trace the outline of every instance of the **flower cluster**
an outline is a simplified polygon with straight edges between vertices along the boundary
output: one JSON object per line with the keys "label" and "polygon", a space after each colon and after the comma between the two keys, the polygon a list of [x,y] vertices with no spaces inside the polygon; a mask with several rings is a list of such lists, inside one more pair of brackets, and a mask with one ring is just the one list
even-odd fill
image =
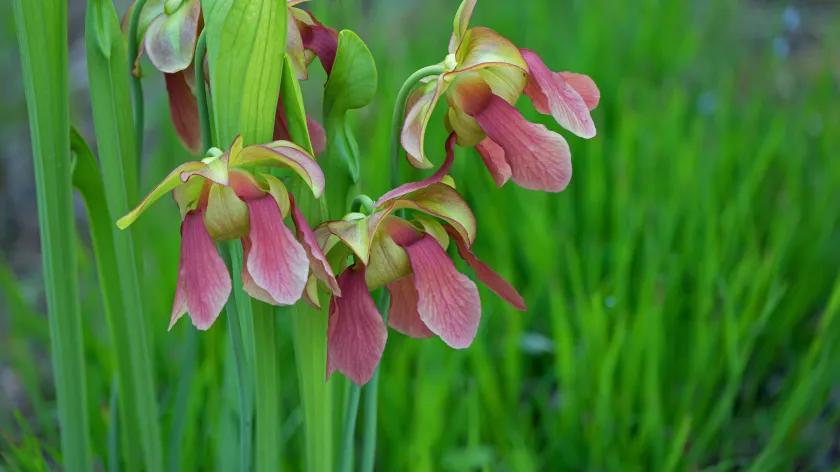
{"label": "flower cluster", "polygon": [[[590,112],[599,102],[599,91],[590,77],[574,73],[550,71],[535,52],[519,48],[491,29],[468,25],[477,0],[464,0],[457,12],[448,53],[434,75],[424,78],[408,98],[400,140],[412,165],[422,168],[433,167],[424,148],[426,130],[436,105],[443,96],[447,105],[445,160],[431,177],[394,188],[364,209],[310,228],[281,179],[263,170],[274,166],[288,169],[307,184],[317,199],[325,189],[325,178],[313,156],[289,141],[282,101],[278,106],[274,143],[244,147],[238,138],[226,152],[212,148],[204,160],[179,165],[137,208],[117,222],[122,229],[130,224],[152,203],[171,190],[181,210],[181,259],[171,325],[187,312],[198,329],[207,329],[219,314],[231,291],[231,279],[213,241],[240,239],[245,254],[242,275],[244,290],[256,299],[275,305],[290,305],[302,298],[319,307],[317,280],[329,291],[327,376],[338,370],[359,385],[371,380],[384,350],[389,330],[370,293],[383,288],[391,296],[386,324],[405,335],[418,338],[436,336],[456,350],[470,346],[476,334],[482,312],[476,283],[457,270],[447,251],[451,245],[480,281],[514,308],[525,311],[525,302],[518,292],[471,251],[477,232],[476,218],[448,175],[454,159],[454,146],[475,147],[499,187],[509,180],[530,190],[563,191],[572,174],[569,146],[560,134],[526,120],[513,105],[524,92],[539,112],[551,115],[562,127],[585,139],[596,135]],[[187,84],[196,37],[201,28],[199,1],[183,0],[175,11],[167,11],[167,0],[149,0],[142,29],[146,54],[166,76],[174,122],[188,144],[198,126],[193,121],[192,103],[178,96],[190,90]],[[286,53],[298,78],[307,78],[307,66],[316,56],[330,75],[337,55],[338,34],[295,6],[303,0],[290,0]],[[308,127],[321,137],[312,141],[323,147],[323,131],[311,120]],[[297,232],[293,233],[283,222],[289,214]]]}

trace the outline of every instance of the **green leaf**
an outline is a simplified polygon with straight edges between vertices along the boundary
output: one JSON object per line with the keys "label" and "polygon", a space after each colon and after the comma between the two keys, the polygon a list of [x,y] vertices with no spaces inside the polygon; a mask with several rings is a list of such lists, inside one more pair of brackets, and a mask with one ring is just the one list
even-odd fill
{"label": "green leaf", "polygon": [[61,0],[14,0],[12,4],[20,49],[21,64],[32,143],[44,279],[50,329],[51,353],[58,406],[58,420],[61,433],[62,468],[71,472],[92,470],[90,453],[86,366],[83,357],[83,338],[78,289],[75,224],[73,208],[69,132],[68,50],[67,42],[68,2]]}
{"label": "green leaf", "polygon": [[378,80],[375,62],[365,43],[352,31],[344,30],[339,33],[336,57],[330,77],[325,86],[324,103],[324,111],[326,130],[331,143],[345,162],[354,182],[358,181],[359,175],[358,147],[348,127],[346,114],[350,110],[364,107],[371,102],[376,93]]}

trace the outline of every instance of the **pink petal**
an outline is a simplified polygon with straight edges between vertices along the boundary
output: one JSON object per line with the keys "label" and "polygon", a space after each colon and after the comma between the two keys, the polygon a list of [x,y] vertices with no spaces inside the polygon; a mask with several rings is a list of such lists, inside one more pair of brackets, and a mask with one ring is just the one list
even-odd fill
{"label": "pink petal", "polygon": [[440,182],[448,173],[452,165],[454,158],[454,147],[457,137],[454,133],[450,133],[445,145],[446,153],[446,159],[438,170],[431,176],[425,179],[418,181],[404,184],[388,192],[379,198],[374,206],[378,207],[386,202]]}
{"label": "pink petal", "polygon": [[439,336],[448,345],[457,349],[466,348],[472,343],[477,331],[481,315],[480,300],[476,285],[464,275],[458,272],[446,253],[434,237],[426,234],[417,239],[394,235],[395,242],[406,250],[414,275],[415,286],[418,296],[417,306],[420,318],[431,331]]}
{"label": "pink petal", "polygon": [[[283,140],[292,141],[288,127],[288,120],[283,105],[282,96],[279,97],[276,109],[273,136],[273,140]],[[323,127],[315,120],[307,115],[307,126],[311,143],[316,156],[324,152],[326,146],[326,136]]]}
{"label": "pink petal", "polygon": [[255,298],[277,305],[291,305],[299,300],[305,286],[308,273],[308,262],[305,250],[295,239],[292,233],[284,224],[282,215],[273,197],[267,196],[261,198],[245,201],[249,209],[250,231],[247,241],[242,241],[245,252],[245,262],[242,275],[246,291]]}
{"label": "pink petal", "polygon": [[388,324],[401,333],[416,338],[426,338],[432,336],[433,334],[421,319],[418,310],[418,296],[413,275],[409,275],[390,283],[387,287],[390,294],[390,306],[388,314]]}
{"label": "pink petal", "polygon": [[204,225],[202,212],[194,211],[186,214],[181,227],[181,250],[178,280],[169,329],[173,326],[184,313],[188,311],[195,327],[200,330],[206,330],[212,325],[225,305],[231,290],[231,281],[226,267]]}
{"label": "pink petal", "polygon": [[313,18],[314,24],[308,25],[301,23],[301,35],[303,42],[303,47],[313,52],[320,60],[325,71],[330,75],[335,59],[338,42],[338,34],[336,30],[325,26]]}
{"label": "pink petal", "polygon": [[504,150],[490,138],[486,138],[476,145],[476,149],[479,153],[484,163],[491,174],[497,187],[501,187],[511,178],[511,170],[510,166],[505,159]]}
{"label": "pink petal", "polygon": [[600,101],[600,92],[594,81],[587,75],[569,72],[558,72],[572,88],[574,88],[583,99],[589,109],[592,110],[596,108]]}
{"label": "pink petal", "polygon": [[482,261],[476,257],[470,248],[460,236],[458,232],[447,226],[447,231],[455,242],[459,254],[470,267],[475,271],[476,277],[495,293],[516,309],[522,311],[527,310],[524,300],[517,290]]}
{"label": "pink petal", "polygon": [[[521,53],[529,68],[529,79],[524,92],[530,97],[536,109],[543,114],[551,114],[560,125],[577,135],[584,138],[591,138],[595,136],[596,130],[586,102],[579,92],[565,79],[564,75],[550,71],[538,55],[528,49],[522,49]],[[575,83],[582,84],[582,80],[576,78]],[[591,93],[591,90],[587,89],[587,93]]]}
{"label": "pink petal", "polygon": [[481,127],[493,141],[504,149],[505,159],[510,166],[513,181],[524,188],[556,192],[564,190],[571,179],[572,169],[570,151],[567,143],[562,136],[549,130],[545,126],[528,122],[517,109],[499,97],[491,94],[485,105],[475,111],[474,116]]}
{"label": "pink petal", "polygon": [[341,291],[338,285],[330,265],[327,259],[318,243],[314,233],[308,224],[305,218],[291,199],[291,215],[297,230],[297,236],[305,249],[309,260],[310,267],[314,275],[320,280],[327,284],[334,295],[341,296]]}
{"label": "pink petal", "polygon": [[374,373],[383,353],[387,338],[387,329],[381,316],[377,310],[366,285],[364,270],[361,265],[359,269],[349,268],[337,278],[343,297],[332,297],[329,312],[327,366],[327,379],[337,369],[358,385],[362,385],[368,382]]}
{"label": "pink petal", "polygon": [[173,74],[164,74],[169,103],[170,115],[176,131],[183,144],[193,153],[198,152],[201,145],[200,129],[197,102],[187,82],[185,71],[181,71]]}
{"label": "pink petal", "polygon": [[325,130],[321,124],[316,120],[308,116],[307,117],[307,126],[314,152],[317,157],[325,151],[327,139]]}

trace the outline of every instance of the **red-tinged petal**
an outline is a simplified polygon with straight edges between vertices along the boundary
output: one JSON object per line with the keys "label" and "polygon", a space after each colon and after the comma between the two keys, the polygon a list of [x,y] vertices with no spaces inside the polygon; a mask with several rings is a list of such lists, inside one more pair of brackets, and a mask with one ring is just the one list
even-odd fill
{"label": "red-tinged petal", "polygon": [[583,99],[589,109],[592,110],[596,108],[600,101],[600,92],[594,81],[587,75],[569,72],[558,72],[570,86],[572,86]]}
{"label": "red-tinged petal", "polygon": [[305,218],[296,206],[293,199],[290,198],[291,204],[291,215],[297,230],[297,235],[299,240],[305,249],[309,260],[311,270],[316,277],[327,285],[334,295],[341,296],[341,291],[338,285],[329,262],[318,243],[314,233],[308,224]]}
{"label": "red-tinged petal", "polygon": [[529,78],[525,92],[531,99],[536,109],[543,114],[550,114],[562,126],[577,135],[584,138],[591,138],[595,136],[596,130],[586,102],[574,87],[567,82],[563,75],[549,70],[538,55],[528,49],[521,49],[522,54],[528,64],[529,70]]}
{"label": "red-tinged petal", "polygon": [[476,285],[464,275],[458,272],[446,253],[432,236],[424,235],[418,239],[404,238],[398,235],[393,239],[406,250],[413,271],[416,291],[418,295],[418,310],[420,318],[431,331],[439,336],[448,345],[457,349],[467,348],[472,342],[477,331],[481,315],[480,299]]}
{"label": "red-tinged petal", "polygon": [[446,159],[439,169],[431,176],[425,179],[418,181],[404,184],[388,192],[379,198],[374,206],[379,207],[383,205],[386,201],[392,200],[440,182],[449,171],[452,165],[454,158],[454,147],[457,137],[454,133],[451,133],[447,140],[445,145],[446,151]]}
{"label": "red-tinged petal", "polygon": [[312,19],[312,24],[298,23],[301,25],[300,30],[304,48],[313,52],[320,60],[325,71],[330,75],[335,60],[338,43],[338,32],[331,28],[325,26],[310,15]]}
{"label": "red-tinged petal", "polygon": [[239,167],[244,166],[260,166],[287,167],[299,175],[310,188],[317,199],[323,193],[325,181],[323,172],[313,157],[305,150],[292,142],[280,140],[268,144],[247,146],[242,151],[235,155],[231,155],[230,165]]}
{"label": "red-tinged petal", "polygon": [[475,256],[468,244],[462,239],[458,233],[448,226],[447,231],[455,242],[459,254],[466,263],[475,271],[476,277],[495,293],[517,310],[523,311],[527,310],[524,300],[517,290],[486,264]]}
{"label": "red-tinged petal", "polygon": [[200,0],[186,0],[171,14],[163,13],[152,21],[144,35],[144,47],[150,60],[159,71],[166,73],[174,73],[185,69],[192,65],[201,14]]}
{"label": "red-tinged petal", "polygon": [[324,127],[316,120],[308,116],[307,117],[307,126],[312,146],[316,156],[321,154],[326,150],[327,139]]}
{"label": "red-tinged petal", "polygon": [[414,192],[391,202],[386,202],[385,209],[392,210],[406,208],[417,210],[445,221],[451,225],[467,240],[471,242],[475,239],[476,231],[476,223],[474,215],[467,204],[455,189],[444,183],[438,183]]}
{"label": "red-tinged petal", "polygon": [[[467,30],[456,52],[457,66],[454,72],[462,72],[472,70],[477,70],[489,67],[498,68],[508,68],[517,71],[517,75],[521,75],[523,79],[518,79],[524,88],[524,74],[527,70],[527,66],[517,47],[506,38],[493,30],[485,27],[475,27]],[[514,75],[506,79],[511,80]]]}
{"label": "red-tinged petal", "polygon": [[225,305],[231,290],[231,281],[227,269],[205,227],[202,212],[191,212],[186,215],[181,227],[181,249],[178,284],[169,328],[187,311],[195,327],[200,330],[206,330],[212,325]]}
{"label": "red-tinged petal", "polygon": [[198,152],[201,144],[200,129],[197,102],[188,84],[185,71],[181,71],[173,74],[164,74],[169,103],[170,115],[176,131],[183,144],[193,153]]}
{"label": "red-tinged petal", "polygon": [[426,83],[414,91],[407,101],[404,125],[401,134],[401,144],[408,154],[410,163],[414,166],[420,168],[429,168],[434,167],[426,156],[424,150],[425,132],[435,107],[448,84],[440,77]]}
{"label": "red-tinged petal", "polygon": [[[250,231],[247,242],[243,244],[246,253],[243,271],[243,281],[248,276],[253,283],[250,287],[247,283],[245,289],[254,297],[276,305],[292,305],[300,299],[304,288],[309,270],[306,252],[283,222],[283,218],[273,197],[266,196],[261,198],[246,201],[249,210],[250,222]],[[254,290],[255,286],[262,290]],[[266,294],[270,299],[266,300]]]}
{"label": "red-tinged petal", "polygon": [[511,169],[505,158],[504,150],[490,138],[486,138],[475,146],[484,163],[491,174],[497,187],[501,187],[511,178]]}
{"label": "red-tinged petal", "polygon": [[[287,14],[287,27],[286,54],[289,61],[296,76],[300,80],[304,80],[308,78],[308,72],[307,67],[308,63],[298,22],[293,14]],[[289,13],[294,13],[291,8]]]}
{"label": "red-tinged petal", "polygon": [[387,339],[387,329],[366,286],[364,269],[361,265],[359,268],[349,268],[337,278],[343,297],[332,297],[330,304],[328,330],[327,378],[336,370],[342,373],[358,385],[363,385],[370,380],[381,358]]}
{"label": "red-tinged petal", "polygon": [[513,181],[524,188],[554,192],[564,191],[570,180],[572,175],[571,155],[568,145],[562,136],[549,130],[545,126],[528,122],[517,109],[502,99],[491,94],[485,106],[473,115],[490,138],[504,149],[505,159],[510,166]]}
{"label": "red-tinged petal", "polygon": [[164,195],[175,189],[183,184],[181,177],[183,173],[197,170],[206,167],[206,164],[196,161],[182,164],[176,168],[169,174],[144,198],[140,204],[128,213],[117,220],[116,225],[121,229],[125,229],[130,225],[150,206]]}
{"label": "red-tinged petal", "polygon": [[388,322],[390,326],[399,332],[411,337],[418,338],[424,338],[431,337],[434,333],[430,330],[421,319],[418,310],[418,296],[413,275],[409,275],[386,285],[390,294],[390,306],[388,314]]}

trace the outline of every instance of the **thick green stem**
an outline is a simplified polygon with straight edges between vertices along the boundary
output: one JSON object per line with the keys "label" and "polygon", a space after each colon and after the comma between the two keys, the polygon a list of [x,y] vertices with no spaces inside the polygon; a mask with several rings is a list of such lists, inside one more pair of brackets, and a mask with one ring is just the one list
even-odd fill
{"label": "thick green stem", "polygon": [[195,92],[198,106],[203,152],[212,147],[212,140],[209,109],[206,88],[204,65],[204,59],[206,52],[206,39],[205,32],[203,29],[196,43],[194,63],[195,77]]}
{"label": "thick green stem", "polygon": [[400,137],[407,100],[410,94],[420,82],[424,78],[431,76],[438,75],[444,72],[445,68],[443,64],[437,64],[421,68],[408,77],[399,90],[393,111],[391,128],[392,132],[391,137],[389,176],[389,184],[392,189],[399,185],[399,171]]}
{"label": "thick green stem", "polygon": [[92,470],[90,455],[88,410],[81,316],[78,294],[76,239],[72,199],[69,122],[67,19],[67,2],[60,0],[14,0],[12,4],[16,23],[32,143],[44,280],[50,330],[51,352],[58,405],[58,418],[61,435],[62,468],[71,472]]}
{"label": "thick green stem", "polygon": [[130,13],[128,35],[127,39],[128,49],[128,63],[131,81],[133,103],[134,123],[136,139],[136,155],[142,157],[144,130],[144,98],[142,86],[142,73],[140,67],[138,55],[139,49],[138,27],[140,15],[145,5],[147,0],[137,0]]}
{"label": "thick green stem", "polygon": [[256,398],[256,465],[255,470],[259,472],[274,472],[279,470],[279,460],[280,432],[278,371],[276,345],[276,316],[274,307],[258,301],[253,301],[252,305],[254,333],[254,346]]}

